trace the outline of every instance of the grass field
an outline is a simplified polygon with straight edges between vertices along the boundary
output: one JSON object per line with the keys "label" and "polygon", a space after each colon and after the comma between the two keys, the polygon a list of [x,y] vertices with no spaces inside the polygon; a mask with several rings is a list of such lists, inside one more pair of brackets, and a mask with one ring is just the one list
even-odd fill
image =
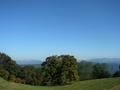
{"label": "grass field", "polygon": [[110,78],[102,79],[90,80],[77,82],[71,85],[59,86],[33,86],[22,84],[15,83],[9,82],[6,81],[1,78],[0,79],[0,90],[120,90],[120,78]]}

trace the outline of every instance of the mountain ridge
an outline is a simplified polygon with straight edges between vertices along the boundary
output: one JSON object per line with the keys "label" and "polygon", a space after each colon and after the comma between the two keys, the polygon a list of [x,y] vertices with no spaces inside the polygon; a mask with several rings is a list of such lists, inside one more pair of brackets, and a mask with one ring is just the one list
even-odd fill
{"label": "mountain ridge", "polygon": [[16,63],[20,65],[24,65],[33,64],[40,64],[44,61],[40,60],[16,60]]}
{"label": "mountain ridge", "polygon": [[95,58],[91,59],[86,60],[92,62],[105,63],[114,63],[118,64],[119,63],[120,65],[120,58]]}

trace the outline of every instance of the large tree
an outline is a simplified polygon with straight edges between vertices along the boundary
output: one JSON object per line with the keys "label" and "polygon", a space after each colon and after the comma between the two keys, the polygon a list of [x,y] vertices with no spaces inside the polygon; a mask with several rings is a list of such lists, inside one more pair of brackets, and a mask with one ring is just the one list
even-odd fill
{"label": "large tree", "polygon": [[52,84],[53,85],[58,84],[59,81],[60,69],[61,64],[59,60],[58,56],[49,56],[51,57],[47,57],[46,59],[42,64],[42,69],[44,74],[44,78],[42,84],[43,85],[51,85]]}
{"label": "large tree", "polygon": [[41,84],[46,85],[46,84],[49,85],[47,84],[54,85],[59,85],[68,84],[74,81],[75,81],[79,80],[78,73],[78,69],[76,59],[75,60],[74,56],[66,55],[63,55],[59,56],[53,56],[47,57],[45,62],[42,63],[42,69],[44,73],[44,76],[43,83]]}
{"label": "large tree", "polygon": [[59,83],[64,84],[69,84],[74,81],[78,81],[79,80],[78,71],[77,60],[74,56],[66,55],[62,55],[60,56],[61,64],[61,74],[60,79],[61,77],[61,82]]}

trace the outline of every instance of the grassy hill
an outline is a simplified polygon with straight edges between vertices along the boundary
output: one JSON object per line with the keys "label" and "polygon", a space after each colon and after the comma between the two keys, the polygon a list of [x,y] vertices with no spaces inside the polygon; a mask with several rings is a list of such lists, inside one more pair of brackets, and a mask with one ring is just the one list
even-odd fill
{"label": "grassy hill", "polygon": [[0,90],[120,90],[120,78],[110,78],[102,79],[90,80],[77,82],[71,85],[59,86],[33,86],[22,84],[15,83],[9,82],[6,81],[1,78],[0,79]]}

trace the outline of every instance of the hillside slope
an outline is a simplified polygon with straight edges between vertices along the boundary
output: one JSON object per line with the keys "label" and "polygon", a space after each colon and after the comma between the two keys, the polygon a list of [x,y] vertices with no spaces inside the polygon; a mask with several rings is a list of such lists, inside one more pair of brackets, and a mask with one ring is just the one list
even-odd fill
{"label": "hillside slope", "polygon": [[33,86],[21,84],[9,82],[6,81],[1,78],[0,79],[0,90],[120,90],[120,78],[115,78],[99,79],[94,80],[82,81],[78,82],[71,85],[59,86]]}

